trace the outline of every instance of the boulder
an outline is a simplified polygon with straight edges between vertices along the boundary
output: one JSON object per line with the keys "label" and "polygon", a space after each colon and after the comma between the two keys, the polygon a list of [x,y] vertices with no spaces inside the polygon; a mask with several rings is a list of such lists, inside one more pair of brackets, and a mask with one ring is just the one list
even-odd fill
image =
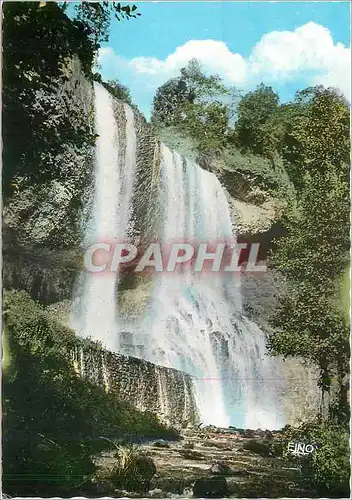
{"label": "boulder", "polygon": [[161,477],[153,479],[153,484],[155,487],[154,491],[159,489],[167,493],[176,494],[181,495],[185,487],[185,483],[183,479],[179,478],[169,477]]}
{"label": "boulder", "polygon": [[230,466],[224,462],[215,462],[210,468],[209,470],[211,474],[224,475],[231,475],[233,471],[232,470]]}
{"label": "boulder", "polygon": [[198,479],[194,484],[193,489],[193,496],[196,498],[222,498],[226,497],[228,493],[228,489],[227,485],[226,478],[222,476],[216,476],[212,477],[206,477]]}
{"label": "boulder", "polygon": [[242,449],[250,451],[264,457],[268,457],[272,456],[272,451],[270,447],[269,441],[251,439],[244,443],[243,442]]}
{"label": "boulder", "polygon": [[153,443],[153,447],[162,448],[170,448],[170,444],[167,442],[163,440],[159,440]]}
{"label": "boulder", "polygon": [[148,493],[148,497],[151,498],[162,498],[166,495],[164,495],[162,490],[155,488],[157,489],[150,490]]}

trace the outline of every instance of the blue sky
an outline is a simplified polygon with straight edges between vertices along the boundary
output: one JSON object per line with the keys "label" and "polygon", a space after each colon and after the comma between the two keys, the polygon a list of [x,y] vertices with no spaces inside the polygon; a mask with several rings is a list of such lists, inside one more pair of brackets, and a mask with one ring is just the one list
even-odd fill
{"label": "blue sky", "polygon": [[173,76],[193,57],[198,57],[206,72],[220,74],[229,85],[233,85],[245,91],[253,88],[262,81],[277,89],[283,101],[291,99],[296,90],[318,83],[338,87],[345,95],[349,95],[350,65],[350,6],[348,2],[185,2],[136,2],[142,15],[138,19],[120,22],[114,20],[111,26],[110,39],[101,50],[99,60],[101,73],[104,79],[116,78],[130,88],[133,99],[142,111],[149,117],[152,98],[157,87]]}

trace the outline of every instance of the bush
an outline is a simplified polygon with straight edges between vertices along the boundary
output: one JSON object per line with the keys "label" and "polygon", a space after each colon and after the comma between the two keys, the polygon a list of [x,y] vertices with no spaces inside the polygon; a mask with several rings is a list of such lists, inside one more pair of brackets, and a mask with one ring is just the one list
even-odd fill
{"label": "bush", "polygon": [[222,158],[226,166],[229,178],[231,173],[236,173],[245,179],[249,186],[255,186],[275,194],[280,194],[290,198],[294,197],[294,187],[290,181],[284,165],[282,159],[278,156],[271,160],[248,153],[244,154],[233,148],[224,150]]}
{"label": "bush", "polygon": [[[89,342],[92,349],[101,349],[100,345],[76,338],[75,333],[52,320],[42,307],[30,299],[26,292],[4,292],[4,315],[6,347],[6,369],[3,376],[3,486],[7,493],[17,496],[64,496],[82,493],[95,469],[92,457],[111,445],[108,439],[132,439],[145,436],[158,438],[170,435],[172,431],[164,427],[155,415],[138,411],[127,402],[118,400],[116,396],[77,376],[70,360],[70,351],[75,345],[78,350],[82,344]],[[99,439],[103,434],[108,440]]]}
{"label": "bush", "polygon": [[125,446],[117,446],[117,451],[115,455],[116,461],[113,465],[102,470],[98,475],[99,478],[113,485],[114,489],[122,489],[133,492],[145,492],[149,490],[151,481],[156,472],[156,468],[152,459],[141,452],[139,447],[134,445],[129,445]]}
{"label": "bush", "polygon": [[296,462],[302,466],[302,472],[310,486],[314,487],[320,495],[337,498],[342,497],[350,498],[350,487],[349,483],[350,473],[350,461],[349,430],[348,425],[340,425],[329,422],[324,423],[311,423],[305,424],[296,429],[290,428],[286,431],[282,443],[285,442],[286,446],[283,451],[287,459],[292,461],[293,457],[287,454],[287,443],[290,441],[303,442],[309,444],[317,444],[318,448],[315,452],[305,457],[296,458]]}

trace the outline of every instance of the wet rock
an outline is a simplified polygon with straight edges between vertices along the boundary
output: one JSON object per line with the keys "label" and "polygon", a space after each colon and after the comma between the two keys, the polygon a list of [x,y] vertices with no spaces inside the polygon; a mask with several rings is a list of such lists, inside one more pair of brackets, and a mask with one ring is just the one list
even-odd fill
{"label": "wet rock", "polygon": [[230,466],[224,462],[217,462],[213,464],[212,465],[209,470],[211,474],[224,475],[229,475],[233,472]]}
{"label": "wet rock", "polygon": [[250,440],[246,442],[245,442],[242,447],[245,450],[247,450],[257,454],[264,457],[268,457],[272,455],[270,447],[268,442],[256,440]]}
{"label": "wet rock", "polygon": [[160,441],[157,441],[153,443],[153,447],[162,448],[170,448],[170,444],[167,442],[163,440],[158,440]]}
{"label": "wet rock", "polygon": [[196,450],[186,449],[182,450],[182,449],[178,451],[182,457],[188,460],[202,460],[204,457],[204,455]]}
{"label": "wet rock", "polygon": [[161,477],[154,479],[153,484],[155,485],[155,489],[159,490],[159,489],[167,493],[176,494],[180,495],[182,494],[185,487],[185,483],[183,479],[179,479],[172,477]]}
{"label": "wet rock", "polygon": [[163,498],[164,496],[162,489],[155,488],[157,489],[150,490],[148,493],[148,497],[151,498]]}
{"label": "wet rock", "polygon": [[213,477],[200,478],[194,483],[193,490],[193,496],[196,498],[222,498],[226,497],[228,493],[228,489],[227,485],[226,478],[221,476],[217,476]]}

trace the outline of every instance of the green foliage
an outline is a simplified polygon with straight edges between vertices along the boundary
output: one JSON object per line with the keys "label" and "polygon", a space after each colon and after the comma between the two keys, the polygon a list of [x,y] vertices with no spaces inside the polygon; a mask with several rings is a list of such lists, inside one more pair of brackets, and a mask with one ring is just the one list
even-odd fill
{"label": "green foliage", "polygon": [[235,127],[235,131],[232,139],[235,145],[242,151],[249,152],[271,158],[277,149],[277,132],[274,126],[274,121],[270,120],[278,109],[279,103],[279,98],[277,93],[271,87],[260,84],[256,90],[248,93],[240,100],[237,109],[237,119]]}
{"label": "green foliage", "polygon": [[349,483],[350,473],[350,460],[349,429],[348,425],[338,425],[331,422],[322,423],[312,422],[303,425],[297,428],[288,428],[285,433],[282,440],[283,450],[288,461],[294,461],[291,455],[287,453],[287,446],[290,441],[318,445],[317,450],[313,453],[304,457],[297,458],[296,461],[302,468],[302,474],[309,486],[313,486],[321,496],[332,498],[350,498],[350,487]]}
{"label": "green foliage", "polygon": [[[88,119],[82,119],[81,110],[75,109],[72,103],[74,99],[74,89],[65,88],[65,92],[57,92],[68,82],[67,68],[74,55],[79,57],[85,75],[90,79],[92,66],[96,52],[102,41],[107,41],[111,17],[114,15],[118,20],[134,18],[140,15],[135,5],[122,5],[118,2],[76,2],[74,19],[69,19],[65,13],[67,2],[6,2],[3,11],[3,155],[3,192],[5,199],[12,196],[29,185],[36,185],[68,176],[67,167],[64,161],[58,161],[58,156],[68,150],[82,152],[95,143],[95,137]],[[120,87],[120,91],[127,97],[126,90]]]}
{"label": "green foliage", "polygon": [[288,280],[287,292],[280,300],[280,308],[273,320],[273,324],[279,331],[271,336],[269,345],[273,352],[287,356],[304,356],[317,362],[321,369],[321,384],[324,389],[329,389],[331,373],[337,369],[341,379],[348,370],[349,344],[348,328],[339,305],[339,283],[348,261],[348,249],[349,193],[347,180],[333,171],[328,171],[323,176],[306,174],[305,187],[295,215],[287,224],[289,236],[278,241],[276,250],[271,260],[272,264],[283,273]]}
{"label": "green foliage", "polygon": [[175,435],[172,431],[165,428],[153,414],[139,412],[127,402],[118,400],[116,396],[77,376],[70,360],[72,349],[87,345],[91,349],[101,349],[99,344],[77,339],[73,331],[58,324],[50,318],[42,307],[31,300],[25,292],[4,292],[3,310],[6,332],[7,351],[11,353],[11,361],[3,374],[3,486],[9,494],[23,496],[66,496],[85,492],[95,468],[91,457],[108,446],[108,440],[102,440],[101,435],[111,439],[133,439],[139,436],[161,437]]}
{"label": "green foliage", "polygon": [[39,8],[38,2],[6,2],[3,11],[3,174],[3,192],[5,199],[30,184],[42,184],[49,180],[60,178],[66,175],[64,162],[57,162],[57,156],[70,146],[74,151],[81,150],[94,143],[94,137],[90,131],[89,123],[83,122],[80,113],[74,111],[71,101],[73,93],[68,90],[58,99],[57,86],[64,85],[68,78],[64,69],[75,54],[80,58],[84,71],[89,73],[93,58],[93,47],[78,25],[69,20],[54,2],[49,3],[43,8]]}
{"label": "green foliage", "polygon": [[191,60],[186,67],[180,70],[180,76],[171,79],[158,89],[153,101],[152,116],[151,121],[156,129],[163,127],[177,127],[182,134],[189,137],[195,141],[199,152],[206,153],[216,153],[224,148],[230,115],[230,109],[226,102],[232,96],[232,91],[224,85],[217,75],[206,76],[202,71],[201,67],[197,60]]}
{"label": "green foliage", "polygon": [[116,447],[115,461],[112,466],[103,468],[98,474],[99,479],[103,479],[109,481],[112,485],[114,490],[119,489],[124,489],[130,491],[142,493],[148,491],[152,477],[156,474],[156,468],[152,459],[141,452],[140,447],[133,445],[120,445]]}
{"label": "green foliage", "polygon": [[[263,156],[259,156],[248,153],[242,153],[237,149],[227,147],[222,154],[221,157],[224,162],[229,173],[228,177],[230,178],[230,173],[238,173],[248,186],[254,186],[259,187],[268,192],[274,195],[280,193],[285,200],[292,203],[295,197],[294,189],[287,174],[281,158],[277,156],[273,159],[269,160]],[[225,172],[223,177],[227,177]]]}
{"label": "green foliage", "polygon": [[349,153],[349,143],[346,137],[346,106],[334,91],[317,88],[308,90],[301,95],[309,97],[308,103],[304,103],[306,115],[296,120],[293,132],[296,143],[295,153],[296,171],[299,175],[300,192],[296,209],[285,222],[288,237],[278,241],[276,250],[271,260],[272,265],[281,271],[288,281],[286,294],[280,298],[280,307],[272,321],[277,330],[269,339],[269,346],[273,353],[288,356],[302,356],[313,360],[319,365],[321,372],[320,385],[326,392],[330,389],[332,375],[337,372],[339,385],[343,388],[342,380],[348,371],[349,347],[349,335],[348,326],[340,304],[341,300],[340,288],[341,279],[349,260],[349,220],[350,208],[347,158]]}

